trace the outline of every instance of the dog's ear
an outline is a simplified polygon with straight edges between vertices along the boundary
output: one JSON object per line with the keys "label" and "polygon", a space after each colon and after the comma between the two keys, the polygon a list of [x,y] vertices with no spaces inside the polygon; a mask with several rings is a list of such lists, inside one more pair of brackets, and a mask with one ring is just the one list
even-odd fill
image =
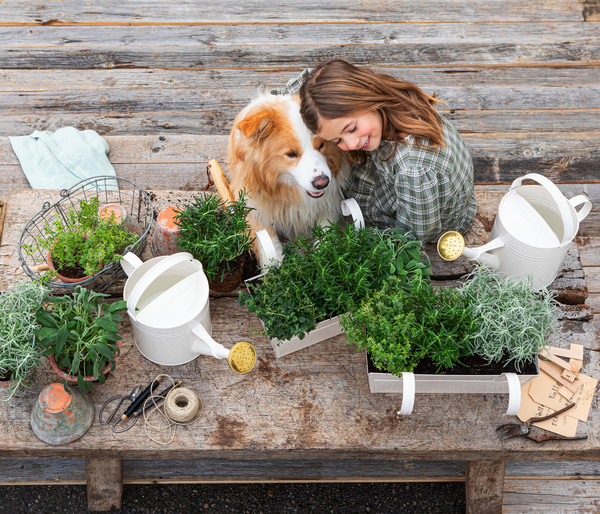
{"label": "dog's ear", "polygon": [[278,122],[278,114],[276,110],[262,107],[260,110],[250,113],[238,123],[238,127],[245,137],[248,139],[259,141],[273,133],[277,126]]}

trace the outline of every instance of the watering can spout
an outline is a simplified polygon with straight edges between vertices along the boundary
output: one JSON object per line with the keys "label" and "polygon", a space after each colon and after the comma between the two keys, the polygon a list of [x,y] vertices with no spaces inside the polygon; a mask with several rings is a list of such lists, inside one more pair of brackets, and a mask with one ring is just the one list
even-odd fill
{"label": "watering can spout", "polygon": [[202,324],[198,324],[193,330],[193,334],[198,338],[193,342],[192,351],[196,353],[213,357],[219,359],[228,359],[230,351],[221,344],[214,341],[209,333],[205,329]]}
{"label": "watering can spout", "polygon": [[501,238],[496,238],[481,247],[471,248],[465,247],[462,254],[470,260],[475,260],[481,264],[489,267],[494,270],[498,269],[501,264],[497,255],[489,253],[491,251],[500,248],[504,246],[504,242]]}

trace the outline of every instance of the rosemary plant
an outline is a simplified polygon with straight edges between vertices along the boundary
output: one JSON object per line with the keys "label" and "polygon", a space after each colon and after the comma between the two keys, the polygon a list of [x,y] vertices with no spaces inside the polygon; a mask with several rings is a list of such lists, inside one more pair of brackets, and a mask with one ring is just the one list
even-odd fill
{"label": "rosemary plant", "polygon": [[41,305],[46,293],[46,288],[38,282],[21,281],[12,288],[0,294],[0,376],[11,381],[4,392],[3,397],[7,402],[22,387],[30,385],[31,374],[43,359],[44,347],[39,344],[34,336],[37,325],[35,315],[36,311]]}
{"label": "rosemary plant", "polygon": [[460,289],[461,293],[472,305],[473,315],[477,319],[478,328],[470,343],[472,353],[480,356],[489,362],[503,361],[514,362],[515,369],[520,370],[522,365],[535,359],[539,351],[546,346],[546,338],[553,331],[558,314],[558,307],[553,294],[546,289],[537,292],[531,288],[531,279],[512,280],[501,278],[490,269],[484,266],[479,266],[469,275],[467,280]]}
{"label": "rosemary plant", "polygon": [[247,205],[245,191],[240,191],[239,198],[226,206],[224,201],[218,195],[210,194],[195,198],[193,203],[184,207],[175,217],[175,221],[181,231],[177,242],[181,249],[190,253],[203,264],[203,269],[210,281],[217,278],[222,280],[226,272],[235,272],[235,261],[250,249],[253,241],[247,216],[251,209]]}
{"label": "rosemary plant", "polygon": [[378,289],[389,275],[396,274],[400,282],[405,283],[412,275],[430,275],[428,264],[422,261],[421,243],[408,238],[399,230],[357,229],[351,224],[344,226],[336,223],[326,228],[316,225],[313,229],[312,238],[300,238],[295,242],[284,245],[284,257],[280,266],[271,268],[262,278],[261,282],[251,286],[251,293],[240,291],[239,301],[262,320],[265,326],[265,332],[269,337],[288,340],[297,335],[301,339],[321,321],[344,313],[352,309],[371,291]]}

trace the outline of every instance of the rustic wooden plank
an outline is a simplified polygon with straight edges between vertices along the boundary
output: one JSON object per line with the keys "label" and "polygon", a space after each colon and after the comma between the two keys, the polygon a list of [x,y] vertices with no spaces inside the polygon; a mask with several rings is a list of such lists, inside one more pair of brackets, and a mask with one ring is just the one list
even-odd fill
{"label": "rustic wooden plank", "polygon": [[[0,119],[0,135],[26,134],[36,130],[55,130],[66,125],[70,125],[83,129],[92,129],[104,135],[144,135],[160,133],[171,134],[205,134],[215,132],[215,127],[206,127],[208,121],[197,111],[173,111],[156,112],[67,112],[59,113],[49,112],[43,113],[13,114],[7,111]],[[553,110],[460,110],[443,108],[439,110],[463,133],[516,132],[593,132],[598,130],[598,111],[593,109]],[[229,114],[224,111],[223,116],[228,119]]]}
{"label": "rustic wooden plank", "polygon": [[395,23],[323,23],[280,24],[257,31],[255,25],[226,25],[112,26],[48,26],[23,30],[22,26],[0,27],[0,58],[4,68],[37,69],[135,68],[181,67],[186,68],[223,68],[246,65],[249,61],[268,68],[284,66],[305,66],[315,60],[338,56],[355,63],[381,66],[434,65],[450,66],[480,64],[493,65],[555,63],[581,64],[598,62],[600,58],[600,27],[589,23],[540,22],[498,23],[407,23],[402,19]]}
{"label": "rustic wooden plank", "polygon": [[530,479],[532,477],[543,479],[546,478],[581,480],[579,479],[600,479],[600,463],[596,462],[586,462],[564,461],[557,465],[556,463],[544,462],[507,461],[505,473],[505,484],[510,480]]}
{"label": "rustic wooden plank", "polygon": [[[595,236],[583,237],[577,237],[577,243],[579,247],[581,261],[583,266],[596,266],[600,265],[600,234]],[[600,206],[600,200],[596,203],[592,200],[595,206]],[[600,291],[600,288],[589,288],[592,290]]]}
{"label": "rustic wooden plank", "polygon": [[477,514],[481,513],[498,514],[502,512],[503,495],[504,485],[505,462],[502,460],[496,460],[492,461],[471,461],[467,462],[466,471],[466,496],[467,514]]}
{"label": "rustic wooden plank", "polygon": [[88,509],[91,511],[100,511],[117,510],[121,509],[123,484],[122,479],[122,467],[120,458],[108,458],[90,455],[85,458]]}
{"label": "rustic wooden plank", "polygon": [[504,498],[502,512],[506,514],[512,513],[535,512],[553,512],[570,513],[597,512],[600,507],[600,480],[550,480],[546,481],[516,480],[507,480],[504,491]]}
{"label": "rustic wooden plank", "polygon": [[[248,69],[149,70],[137,69],[83,70],[75,74],[68,70],[0,70],[0,104],[7,113],[28,115],[32,112],[122,112],[124,116],[131,112],[180,111],[205,111],[213,113],[213,123],[217,124],[230,113],[231,119],[257,92],[260,87],[278,87],[297,75],[302,67],[289,71],[268,71],[260,67]],[[596,80],[599,66],[557,67],[539,67],[441,68],[432,67],[394,68],[373,68],[415,83],[429,93],[436,92],[445,103],[440,107],[457,110],[470,109],[498,110],[533,109],[597,109],[600,105],[600,86]],[[303,67],[314,65],[314,59],[306,60]]]}
{"label": "rustic wooden plank", "polygon": [[48,485],[57,484],[86,484],[85,465],[85,461],[81,459],[44,459],[34,458],[14,459],[4,458],[0,460],[0,485],[39,485],[44,484]]}
{"label": "rustic wooden plank", "polygon": [[[465,134],[464,138],[473,156],[476,182],[490,184],[498,183],[506,184],[528,172],[542,173],[554,182],[598,183],[597,170],[600,160],[600,132],[581,134],[497,134],[481,135]],[[124,163],[203,163],[213,158],[224,164],[228,139],[226,135],[209,136],[175,135],[153,136],[106,136],[110,148],[109,159],[114,165]],[[0,137],[0,164],[17,165],[18,161],[7,138]],[[7,183],[19,176],[18,167],[1,169],[2,176],[1,181]]]}
{"label": "rustic wooden plank", "polygon": [[233,23],[302,23],[308,20],[326,22],[333,20],[352,22],[367,20],[375,22],[386,22],[391,18],[413,22],[434,20],[443,21],[526,21],[539,20],[580,21],[584,19],[583,6],[576,0],[546,0],[542,11],[534,0],[507,0],[501,4],[481,3],[476,0],[463,0],[442,6],[434,0],[395,2],[384,2],[369,0],[356,5],[348,4],[342,0],[329,1],[326,8],[319,2],[298,2],[283,0],[272,2],[267,6],[261,0],[251,0],[240,3],[230,0],[219,2],[219,10],[211,10],[193,0],[183,0],[177,3],[165,2],[146,5],[135,0],[126,0],[118,4],[105,0],[94,2],[93,11],[87,5],[75,0],[65,0],[51,3],[35,1],[24,4],[18,0],[4,0],[0,6],[0,19],[5,24],[22,24],[43,25],[63,23],[104,24],[146,24]]}

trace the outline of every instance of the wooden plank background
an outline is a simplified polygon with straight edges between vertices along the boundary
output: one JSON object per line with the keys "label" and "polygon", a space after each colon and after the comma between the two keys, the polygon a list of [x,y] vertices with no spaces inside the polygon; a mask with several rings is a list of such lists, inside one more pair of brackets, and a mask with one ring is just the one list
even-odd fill
{"label": "wooden plank background", "polygon": [[[199,190],[206,184],[206,163],[213,157],[223,163],[229,130],[236,113],[262,88],[277,87],[318,61],[335,56],[410,80],[446,101],[440,108],[462,132],[473,154],[477,189],[506,189],[513,179],[527,172],[539,172],[551,178],[569,198],[585,191],[595,207],[581,226],[578,241],[589,290],[588,305],[600,315],[600,23],[600,0],[507,0],[502,2],[417,0],[328,1],[222,1],[213,6],[196,0],[48,1],[3,0],[0,4],[0,198],[6,198],[12,190],[29,187],[7,137],[28,134],[35,130],[53,130],[68,125],[99,131],[110,144],[110,159],[118,173],[149,189]],[[506,491],[513,512],[536,502],[520,485]],[[564,498],[572,496],[568,480],[562,489]]]}

